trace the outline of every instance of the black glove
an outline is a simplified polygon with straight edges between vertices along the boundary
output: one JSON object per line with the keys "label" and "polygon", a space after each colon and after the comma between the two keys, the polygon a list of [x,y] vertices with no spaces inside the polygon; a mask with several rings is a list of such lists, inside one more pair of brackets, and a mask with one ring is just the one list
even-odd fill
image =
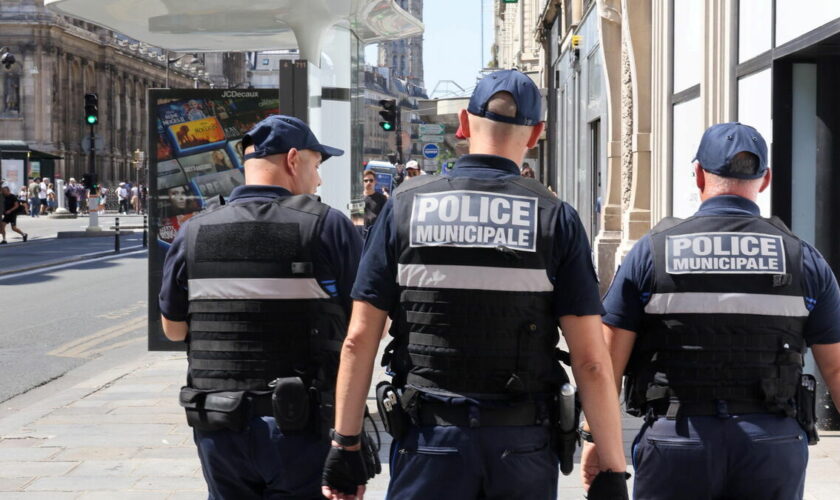
{"label": "black glove", "polygon": [[626,481],[631,475],[625,472],[600,471],[596,476],[592,482],[588,491],[587,500],[629,500],[629,498]]}
{"label": "black glove", "polygon": [[360,450],[351,451],[331,446],[326,459],[322,476],[322,485],[332,488],[346,494],[355,495],[357,490],[358,486],[366,484],[369,477],[367,469]]}

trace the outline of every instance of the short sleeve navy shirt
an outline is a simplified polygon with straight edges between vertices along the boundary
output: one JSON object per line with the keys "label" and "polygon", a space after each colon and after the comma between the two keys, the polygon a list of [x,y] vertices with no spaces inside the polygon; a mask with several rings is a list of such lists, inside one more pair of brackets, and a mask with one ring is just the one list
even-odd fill
{"label": "short sleeve navy shirt", "polygon": [[[554,257],[548,270],[550,280],[555,284],[553,304],[554,312],[557,317],[568,315],[600,315],[603,311],[600,301],[597,280],[592,261],[591,250],[587,236],[576,211],[566,203],[562,203],[557,222]],[[352,293],[352,299],[367,302],[381,310],[392,312],[396,310],[399,300],[399,287],[397,283],[397,259],[396,224],[393,214],[393,204],[390,199],[378,217],[368,236],[362,256],[358,274]],[[518,166],[511,160],[501,157],[489,155],[465,155],[457,161],[450,177],[470,177],[484,179],[503,179],[520,175]]]}
{"label": "short sleeve navy shirt", "polygon": [[[645,307],[650,298],[654,269],[649,237],[646,235],[637,242],[625,258],[616,275],[604,299],[605,314],[602,321],[611,326],[636,332],[640,329]],[[807,345],[840,343],[840,290],[833,273],[824,258],[809,244],[802,242],[803,256],[805,303],[810,312],[806,325],[804,335]],[[757,204],[744,198],[732,195],[722,195],[706,200],[695,215],[760,215]]]}
{"label": "short sleeve navy shirt", "polygon": [[[360,234],[345,215],[331,207],[325,216],[320,236],[322,240],[315,258],[315,278],[326,292],[340,301],[349,315],[351,307],[350,292],[355,279],[362,248],[362,240]],[[182,227],[167,253],[163,268],[163,277],[159,300],[160,309],[163,316],[172,321],[187,321],[188,299],[186,260],[186,246],[183,240],[185,232]],[[290,192],[282,187],[272,186],[246,185],[234,189],[227,203],[232,204],[250,202],[269,202],[279,198],[291,196]]]}

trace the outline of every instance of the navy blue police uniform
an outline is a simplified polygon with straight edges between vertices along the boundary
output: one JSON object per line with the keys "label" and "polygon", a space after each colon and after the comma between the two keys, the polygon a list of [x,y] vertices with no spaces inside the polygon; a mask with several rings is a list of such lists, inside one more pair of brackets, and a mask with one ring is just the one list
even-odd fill
{"label": "navy blue police uniform", "polygon": [[[625,374],[625,401],[628,412],[646,419],[631,448],[635,472],[634,499],[802,499],[810,436],[797,419],[808,413],[802,394],[802,365],[807,346],[840,342],[840,295],[834,275],[818,251],[792,234],[778,219],[762,219],[756,203],[736,195],[720,195],[707,199],[691,219],[666,219],[636,243],[619,268],[604,301],[604,324],[638,333]],[[727,138],[714,146],[735,148],[739,134],[746,134],[750,143],[763,143],[755,130],[736,123],[713,126],[709,133],[721,133]],[[766,149],[748,147],[732,151],[753,151],[761,159],[763,176]],[[701,166],[727,165],[733,154],[724,162],[704,161],[698,151]]]}
{"label": "navy blue police uniform", "polygon": [[558,340],[557,318],[566,315],[594,315],[602,312],[587,236],[574,209],[554,196],[535,180],[520,178],[518,166],[509,159],[490,155],[467,155],[460,158],[449,176],[421,176],[405,181],[386,204],[367,239],[352,297],[389,312],[393,322],[385,359],[411,419],[406,434],[392,442],[388,498],[557,498],[558,458],[550,443],[546,400],[559,371],[554,350]]}
{"label": "navy blue police uniform", "polygon": [[[334,413],[334,387],[341,344],[345,335],[351,306],[350,294],[363,244],[350,220],[311,195],[295,195],[279,186],[247,185],[235,188],[227,204],[203,211],[189,220],[180,230],[166,256],[159,299],[162,315],[170,321],[187,322],[188,376],[179,398],[193,433],[211,499],[320,498],[320,476],[329,445],[328,429]],[[320,151],[325,158],[342,152],[319,144],[305,123],[291,117],[269,116],[245,136],[255,148],[253,158],[288,152],[290,147]]]}

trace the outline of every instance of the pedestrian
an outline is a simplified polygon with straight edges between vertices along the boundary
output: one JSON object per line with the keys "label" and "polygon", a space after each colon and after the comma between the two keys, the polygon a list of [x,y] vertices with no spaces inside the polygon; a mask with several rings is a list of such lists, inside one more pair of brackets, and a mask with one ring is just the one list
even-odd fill
{"label": "pedestrian", "polygon": [[79,207],[79,211],[83,214],[89,214],[88,197],[88,192],[84,185],[78,182],[75,186],[76,197],[77,197]]}
{"label": "pedestrian", "polygon": [[415,177],[421,175],[421,170],[420,170],[418,162],[414,160],[411,160],[406,163],[405,168],[406,176],[409,178]]}
{"label": "pedestrian", "polygon": [[67,200],[68,207],[68,211],[72,214],[77,214],[78,210],[77,208],[78,204],[78,187],[75,178],[71,177],[68,181],[68,183],[65,189],[65,196]]}
{"label": "pedestrian", "polygon": [[32,177],[28,186],[28,198],[29,204],[28,208],[30,217],[39,217],[41,205],[39,197],[40,189],[40,179]]}
{"label": "pedestrian", "polygon": [[28,214],[28,191],[26,186],[21,186],[18,193],[17,197],[21,207],[22,207],[22,211],[19,212],[23,214]]}
{"label": "pedestrian", "polygon": [[28,240],[28,234],[19,229],[17,225],[17,217],[20,212],[21,205],[17,199],[12,194],[7,186],[3,186],[0,191],[2,191],[3,205],[3,209],[2,218],[0,218],[0,237],[2,237],[0,244],[7,244],[6,237],[6,233],[5,229],[7,224],[11,226],[11,229],[21,235],[23,243]]}
{"label": "pedestrian", "polygon": [[140,213],[139,201],[140,203],[139,190],[139,186],[135,185],[132,185],[130,191],[130,201],[132,209],[136,215]]}
{"label": "pedestrian", "polygon": [[141,212],[145,214],[147,209],[148,189],[146,185],[142,184],[140,186],[140,204]]}
{"label": "pedestrian", "polygon": [[369,228],[372,226],[388,199],[386,195],[375,190],[376,180],[375,172],[371,170],[364,170],[363,175],[364,213],[364,227]]}
{"label": "pedestrian", "polygon": [[[365,472],[355,451],[379,340],[390,311],[394,341],[386,348],[383,363],[393,375],[393,388],[379,384],[376,398],[392,432],[391,477],[387,497],[398,499],[549,499],[557,497],[558,457],[551,439],[560,430],[551,417],[560,411],[554,400],[567,379],[558,359],[558,320],[571,351],[571,361],[585,412],[604,451],[600,474],[588,492],[590,500],[627,498],[618,397],[609,368],[609,355],[600,332],[601,304],[587,236],[575,211],[533,180],[520,178],[518,166],[527,150],[535,146],[543,130],[540,91],[528,76],[510,69],[486,75],[478,84],[458,122],[470,140],[470,154],[461,157],[450,176],[429,176],[407,181],[393,194],[369,235],[352,296],[355,302],[351,324],[343,347],[336,391],[336,437],[324,470],[324,496],[346,498],[364,494]],[[564,426],[576,441],[574,418],[564,418]],[[574,414],[574,404],[566,400],[563,409]],[[571,452],[563,461],[571,467]]]}
{"label": "pedestrian", "polygon": [[38,195],[39,201],[39,215],[47,215],[48,211],[48,192],[49,179],[45,177],[40,179],[39,186],[39,191]]}
{"label": "pedestrian", "polygon": [[187,342],[188,384],[179,394],[195,439],[210,499],[268,498],[317,498],[320,494],[320,476],[329,445],[328,430],[332,420],[338,352],[346,331],[351,304],[349,297],[363,243],[347,217],[312,196],[320,184],[319,164],[332,156],[341,156],[344,151],[320,144],[307,125],[298,119],[274,114],[255,125],[243,138],[245,184],[234,189],[226,204],[193,216],[179,231],[166,256],[159,300],[164,331],[169,340]]}
{"label": "pedestrian", "polygon": [[105,215],[107,207],[107,202],[109,190],[107,187],[101,184],[99,187],[99,204],[97,208],[99,215]]}
{"label": "pedestrian", "polygon": [[117,189],[117,194],[119,206],[118,210],[120,214],[127,214],[129,210],[129,191],[126,187],[125,182],[120,182]]}
{"label": "pedestrian", "polygon": [[57,207],[57,199],[53,184],[49,182],[47,189],[47,209],[48,213],[54,213]]}
{"label": "pedestrian", "polygon": [[[620,267],[605,298],[605,329],[618,385],[625,374],[625,402],[629,413],[646,419],[632,447],[635,469],[634,499],[802,499],[809,442],[816,442],[814,377],[802,374],[804,354],[809,346],[836,404],[840,408],[840,291],[829,266],[815,249],[797,237],[778,218],[762,219],[756,199],[771,181],[766,142],[754,128],[737,122],[712,125],[703,135],[694,162],[695,181],[703,204],[688,220],[666,218],[635,244]],[[598,464],[601,444],[585,447],[582,462],[584,472]]]}

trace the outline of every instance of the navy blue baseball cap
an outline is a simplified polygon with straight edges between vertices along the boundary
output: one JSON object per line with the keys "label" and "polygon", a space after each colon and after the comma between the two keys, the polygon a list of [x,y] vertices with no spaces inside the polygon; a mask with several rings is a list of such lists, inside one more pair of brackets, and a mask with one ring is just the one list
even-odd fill
{"label": "navy blue baseball cap", "polygon": [[[501,122],[521,125],[532,126],[536,125],[542,121],[541,102],[540,91],[530,77],[516,70],[501,70],[489,74],[480,80],[471,96],[467,110],[470,114]],[[488,101],[498,92],[507,92],[511,94],[517,106],[517,113],[515,117],[502,116],[487,110]]]}
{"label": "navy blue baseball cap", "polygon": [[[704,170],[719,176],[743,179],[756,179],[762,177],[768,169],[767,156],[767,146],[764,139],[755,128],[736,122],[728,122],[714,125],[706,130],[701,140],[695,159]],[[742,152],[748,152],[753,154],[759,159],[759,167],[756,173],[752,175],[730,171],[731,161],[735,155]]]}
{"label": "navy blue baseball cap", "polygon": [[308,125],[298,118],[282,115],[271,115],[255,125],[242,139],[243,152],[249,146],[254,145],[254,152],[243,155],[243,160],[254,158],[261,158],[278,154],[286,154],[292,147],[299,150],[306,149],[321,153],[323,162],[333,156],[340,156],[344,154],[344,150],[320,144]]}

